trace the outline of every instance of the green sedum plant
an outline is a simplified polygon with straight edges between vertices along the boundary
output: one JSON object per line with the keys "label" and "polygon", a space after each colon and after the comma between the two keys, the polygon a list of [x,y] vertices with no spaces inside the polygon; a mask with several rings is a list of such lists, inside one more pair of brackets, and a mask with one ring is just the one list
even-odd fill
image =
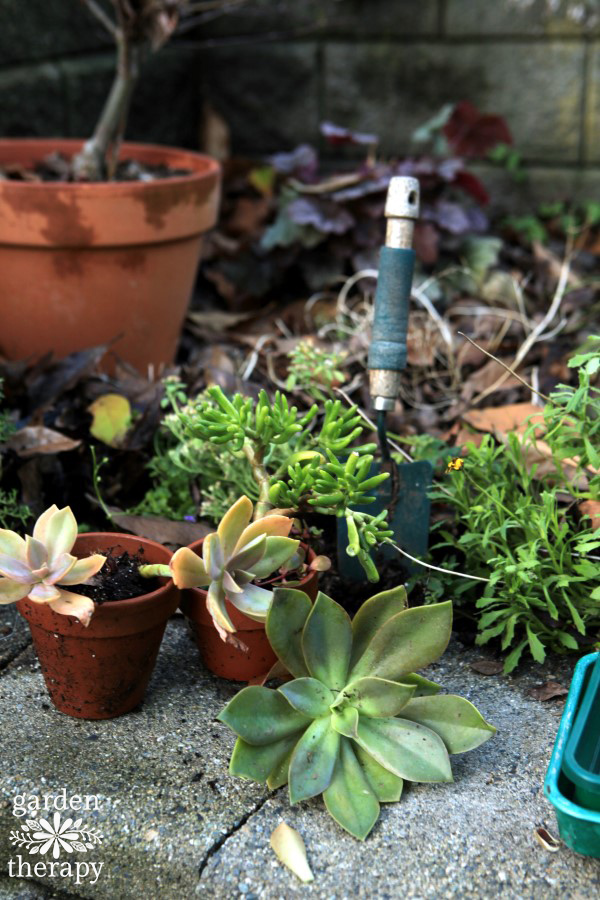
{"label": "green sedum plant", "polygon": [[180,386],[167,384],[166,388],[180,423],[180,432],[183,439],[210,442],[219,453],[242,454],[249,465],[258,490],[255,519],[262,517],[274,508],[290,515],[302,515],[311,511],[347,519],[349,538],[348,553],[361,562],[370,581],[377,581],[379,576],[370,556],[372,547],[393,536],[387,525],[385,512],[374,517],[355,508],[374,501],[367,493],[389,477],[387,473],[369,476],[375,443],[352,446],[364,431],[356,407],[345,408],[339,400],[326,400],[321,417],[316,403],[302,416],[295,406],[290,407],[284,394],[278,391],[272,401],[263,389],[257,401],[237,393],[230,398],[217,386],[210,387],[198,402],[181,404]]}
{"label": "green sedum plant", "polygon": [[286,390],[302,389],[315,401],[322,402],[333,396],[333,389],[346,381],[346,374],[340,367],[346,354],[320,348],[314,345],[311,339],[299,341],[288,355],[288,375],[285,382]]}
{"label": "green sedum plant", "polygon": [[364,840],[378,819],[381,803],[399,801],[405,780],[425,783],[453,781],[448,754],[470,751],[496,733],[470,702],[455,695],[440,695],[440,686],[413,672],[435,661],[445,650],[451,633],[452,607],[450,602],[407,610],[406,593],[402,587],[380,593],[364,603],[352,621],[340,605],[320,592],[313,607],[305,594],[295,589],[277,589],[265,625],[271,645],[294,679],[275,690],[257,686],[244,687],[217,717],[238,735],[230,763],[230,774],[268,784],[271,790],[288,783],[291,804],[322,794],[330,815],[353,836]]}

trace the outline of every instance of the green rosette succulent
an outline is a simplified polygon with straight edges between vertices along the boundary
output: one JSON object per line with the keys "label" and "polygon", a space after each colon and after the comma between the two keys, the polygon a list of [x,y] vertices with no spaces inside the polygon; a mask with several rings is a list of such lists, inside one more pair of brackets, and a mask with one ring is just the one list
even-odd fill
{"label": "green rosette succulent", "polygon": [[403,587],[379,593],[364,603],[352,621],[341,606],[321,592],[313,605],[303,592],[291,589],[276,589],[265,627],[274,651],[294,679],[274,690],[259,686],[247,686],[231,700],[217,718],[238,735],[230,763],[230,774],[265,783],[273,790],[288,783],[291,804],[322,794],[327,810],[342,827],[361,841],[369,834],[379,816],[380,803],[399,801],[405,780],[424,783],[453,781],[448,754],[465,752],[482,744],[496,731],[469,701],[456,695],[440,695],[440,686],[413,672],[437,660],[447,646],[451,634],[452,606],[450,602],[408,609]]}

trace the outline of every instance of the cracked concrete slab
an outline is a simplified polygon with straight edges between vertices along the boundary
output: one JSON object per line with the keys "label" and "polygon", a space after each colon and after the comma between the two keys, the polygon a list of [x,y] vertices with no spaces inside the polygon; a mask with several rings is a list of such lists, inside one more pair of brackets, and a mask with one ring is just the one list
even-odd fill
{"label": "cracked concrete slab", "polygon": [[31,640],[28,626],[26,622],[18,613],[14,604],[0,606],[0,670],[4,669],[15,657],[25,649]]}
{"label": "cracked concrete slab", "polygon": [[[0,900],[47,900],[65,897],[99,900],[165,900],[194,897],[274,900],[304,894],[320,898],[444,898],[448,897],[575,898],[597,897],[600,889],[599,862],[579,857],[564,848],[553,855],[543,849],[533,835],[540,824],[557,834],[553,811],[543,798],[542,784],[562,708],[561,702],[540,703],[526,693],[531,686],[552,676],[568,686],[573,666],[565,662],[527,671],[515,678],[485,677],[471,670],[470,663],[483,654],[454,643],[440,662],[426,674],[473,701],[498,728],[498,735],[473,752],[453,758],[455,784],[412,786],[398,804],[383,806],[380,821],[364,844],[349,837],[328,817],[319,799],[289,809],[286,788],[276,792],[227,776],[227,765],[234,738],[214,717],[238,686],[207,675],[180,619],[171,620],[146,701],[138,711],[108,722],[80,721],[61,715],[49,704],[32,648],[23,651],[0,676],[2,770],[0,777]],[[19,851],[10,843],[10,834],[25,821],[12,816],[15,795],[56,796],[64,789],[66,797],[90,795],[98,801],[80,816],[103,834],[102,844],[88,850],[87,859],[103,866],[97,881],[22,871],[23,878],[6,876]],[[269,847],[269,835],[282,819],[298,829],[305,839],[316,881],[304,887],[280,866]],[[42,859],[20,853],[26,862]]]}

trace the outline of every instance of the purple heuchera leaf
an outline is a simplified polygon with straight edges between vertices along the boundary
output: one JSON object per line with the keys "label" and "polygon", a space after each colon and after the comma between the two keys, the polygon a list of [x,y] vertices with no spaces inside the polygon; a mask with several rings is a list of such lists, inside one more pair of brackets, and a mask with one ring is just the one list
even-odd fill
{"label": "purple heuchera leaf", "polygon": [[322,233],[333,234],[344,234],[356,223],[349,211],[330,200],[312,197],[298,197],[287,206],[286,211],[290,220],[299,225],[310,225]]}
{"label": "purple heuchera leaf", "polygon": [[330,144],[337,146],[346,144],[357,145],[372,145],[378,143],[378,135],[359,132],[348,129],[330,122],[323,122],[320,126],[320,131]]}
{"label": "purple heuchera leaf", "polygon": [[307,144],[302,144],[297,147],[291,152],[275,154],[269,157],[267,161],[274,167],[277,172],[283,175],[294,175],[303,181],[308,182],[312,182],[316,177],[318,169],[318,158],[315,149],[311,146]]}

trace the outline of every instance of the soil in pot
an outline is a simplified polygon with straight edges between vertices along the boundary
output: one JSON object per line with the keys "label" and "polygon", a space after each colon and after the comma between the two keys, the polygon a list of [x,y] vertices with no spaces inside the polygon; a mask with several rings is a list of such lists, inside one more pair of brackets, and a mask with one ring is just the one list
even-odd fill
{"label": "soil in pot", "polygon": [[[213,674],[236,681],[250,681],[266,674],[271,669],[277,658],[268,641],[263,623],[253,620],[241,613],[230,602],[226,603],[227,611],[237,631],[235,636],[246,646],[246,650],[222,641],[206,608],[206,591],[199,589],[182,591],[180,607],[186,617],[204,664]],[[290,584],[294,589],[303,590],[313,601],[317,596],[319,572],[310,571],[298,583]],[[190,544],[191,549],[200,554],[203,540]],[[316,554],[308,548],[307,561],[311,561]],[[266,585],[271,590],[274,586],[271,579]]]}
{"label": "soil in pot", "polygon": [[71,586],[70,590],[88,597],[98,605],[108,602],[116,602],[141,596],[156,590],[161,586],[158,578],[143,578],[139,572],[139,567],[147,562],[142,546],[137,553],[131,554],[127,551],[117,554],[112,550],[105,552],[106,561],[99,573],[84,584]]}
{"label": "soil in pot", "polygon": [[126,580],[131,596],[112,600],[103,579],[93,585],[81,585],[81,593],[94,591],[105,600],[98,603],[89,626],[85,628],[75,617],[57,614],[47,605],[24,599],[17,603],[18,610],[27,619],[48,691],[55,706],[62,712],[78,718],[105,719],[121,715],[135,708],[142,700],[153,669],[168,618],[176,611],[180,594],[170,579],[144,580],[143,587],[131,577],[132,560],[137,557],[145,562],[168,564],[171,552],[155,542],[129,535],[96,533],[79,535],[72,553],[81,558],[97,551],[111,557],[118,573],[117,580]]}

